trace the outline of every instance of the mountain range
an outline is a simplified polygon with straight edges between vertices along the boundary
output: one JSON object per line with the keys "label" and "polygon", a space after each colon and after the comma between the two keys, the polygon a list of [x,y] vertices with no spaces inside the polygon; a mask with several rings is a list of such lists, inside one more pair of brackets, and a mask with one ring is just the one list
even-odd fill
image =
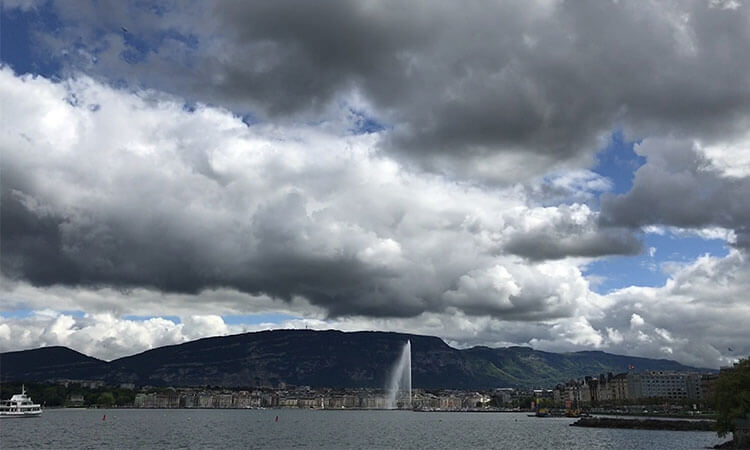
{"label": "mountain range", "polygon": [[406,341],[411,341],[413,387],[425,388],[485,389],[499,387],[550,387],[573,378],[610,372],[621,373],[633,366],[636,371],[663,370],[707,372],[711,370],[686,366],[674,361],[617,355],[598,351],[551,353],[524,347],[491,348],[480,346],[467,349],[452,348],[438,337],[388,332],[355,332],[300,330],[273,330],[227,336],[206,338],[181,344],[161,347],[108,362],[90,357],[65,347],[47,347],[21,351],[0,353],[0,381],[102,380],[109,384],[132,383],[136,385],[250,387],[290,385],[343,388],[382,388]]}

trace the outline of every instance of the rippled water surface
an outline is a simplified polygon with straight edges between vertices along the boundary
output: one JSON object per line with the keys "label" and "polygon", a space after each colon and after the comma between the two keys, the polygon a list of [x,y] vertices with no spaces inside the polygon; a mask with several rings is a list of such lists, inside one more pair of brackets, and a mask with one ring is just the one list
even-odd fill
{"label": "rippled water surface", "polygon": [[0,445],[3,449],[24,448],[146,448],[150,449],[189,448],[393,448],[420,449],[429,448],[584,449],[693,449],[706,448],[722,441],[715,433],[577,428],[568,426],[575,419],[559,418],[534,418],[522,413],[424,413],[401,411],[258,410],[102,410],[65,409],[61,410],[46,410],[40,418],[0,420]]}

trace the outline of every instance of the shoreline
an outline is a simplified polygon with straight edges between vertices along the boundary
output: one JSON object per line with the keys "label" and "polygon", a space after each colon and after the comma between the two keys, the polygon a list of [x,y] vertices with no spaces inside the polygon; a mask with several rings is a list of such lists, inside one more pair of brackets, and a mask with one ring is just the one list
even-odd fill
{"label": "shoreline", "polygon": [[642,419],[631,419],[600,417],[590,417],[588,418],[581,418],[569,426],[597,428],[643,429],[648,430],[691,431],[700,431],[715,432],[716,421],[706,420],[682,420]]}

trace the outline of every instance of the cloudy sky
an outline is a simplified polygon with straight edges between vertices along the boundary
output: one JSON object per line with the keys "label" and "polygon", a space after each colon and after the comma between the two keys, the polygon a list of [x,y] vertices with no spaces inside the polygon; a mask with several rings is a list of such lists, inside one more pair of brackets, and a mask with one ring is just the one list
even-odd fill
{"label": "cloudy sky", "polygon": [[716,368],[750,352],[750,6],[740,0],[650,1],[294,1],[212,2],[36,1],[2,0],[0,88],[1,220],[0,349],[6,351],[61,344],[106,360],[200,337],[263,329],[297,327],[400,331],[439,336],[458,347],[525,345],[548,351],[602,350]]}

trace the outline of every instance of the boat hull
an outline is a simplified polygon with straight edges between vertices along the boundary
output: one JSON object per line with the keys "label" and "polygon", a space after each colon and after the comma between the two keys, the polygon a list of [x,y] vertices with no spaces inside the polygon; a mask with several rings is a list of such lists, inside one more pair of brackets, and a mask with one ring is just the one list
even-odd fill
{"label": "boat hull", "polygon": [[0,419],[13,418],[28,418],[39,417],[43,411],[37,411],[35,412],[20,412],[22,413],[15,412],[11,413],[7,412],[0,412]]}

